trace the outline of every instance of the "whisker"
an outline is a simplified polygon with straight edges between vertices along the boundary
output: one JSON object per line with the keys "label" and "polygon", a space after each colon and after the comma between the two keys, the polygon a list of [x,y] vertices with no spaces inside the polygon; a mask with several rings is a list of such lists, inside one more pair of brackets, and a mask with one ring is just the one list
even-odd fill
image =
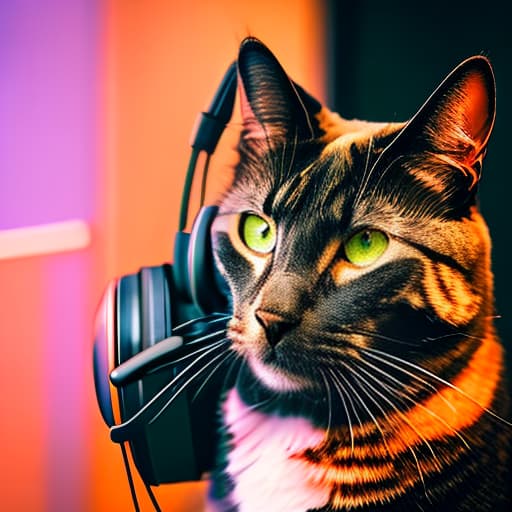
{"label": "whisker", "polygon": [[187,321],[178,325],[172,329],[173,334],[178,334],[178,331],[182,330],[187,327],[194,325],[198,323],[208,323],[208,325],[212,325],[211,324],[229,320],[232,317],[229,315],[218,313],[213,313],[211,314],[200,317],[195,318]]}
{"label": "whisker", "polygon": [[[373,187],[374,190],[376,190],[386,173],[400,160],[404,159],[406,155],[399,155],[390,162],[383,170],[380,174],[377,181]],[[372,167],[371,172],[370,170],[371,174],[375,169],[377,167],[376,165],[379,159],[378,159]]]}
{"label": "whisker", "polygon": [[234,357],[236,360],[236,353],[227,349],[222,360],[212,369],[208,375],[203,381],[198,389],[197,389],[192,398],[193,403],[197,398],[206,385],[217,371],[218,369],[222,367],[225,362],[230,358],[228,357]]}
{"label": "whisker", "polygon": [[[393,343],[415,347],[422,345],[417,342],[408,341],[397,338],[391,337],[377,332],[371,331],[366,330],[358,328],[352,328],[345,330],[342,328],[338,330],[340,334],[346,333],[359,335],[371,337],[371,338]],[[331,334],[336,334],[335,332]]]}
{"label": "whisker", "polygon": [[245,405],[245,407],[241,414],[235,418],[230,420],[230,424],[233,425],[239,421],[243,419],[250,413],[257,410],[262,408],[276,400],[278,396],[274,396],[253,404],[249,405]]}
{"label": "whisker", "polygon": [[[379,380],[373,375],[369,374],[373,380],[375,380],[378,384],[387,388],[390,393],[398,393],[406,400],[426,411],[429,414],[451,430],[462,442],[469,450],[471,448],[466,439],[444,419],[420,402],[411,396],[407,391],[408,390],[398,388],[385,383]],[[361,358],[359,361],[367,365],[373,369],[386,376],[389,378],[399,386],[404,385],[399,380],[389,375],[376,366]],[[450,402],[441,395],[439,395],[447,405],[451,408],[454,413],[456,410]]]}
{"label": "whisker", "polygon": [[[346,388],[342,388],[345,390],[347,399],[350,404],[351,408],[358,423],[361,428],[362,430],[363,428],[363,422],[358,413],[355,405],[354,402],[351,397],[350,393],[346,392]],[[339,383],[341,386],[341,383],[334,373],[332,378],[336,378],[336,379]]]}
{"label": "whisker", "polygon": [[356,389],[355,389],[347,378],[341,372],[337,374],[343,379],[348,387],[350,388],[354,396],[359,402],[370,418],[371,418],[377,429],[381,435],[384,444],[390,456],[392,456],[391,452],[384,433],[378,421]]}
{"label": "whisker", "polygon": [[294,139],[292,145],[292,153],[290,162],[288,168],[288,172],[290,175],[295,161],[296,155],[296,151],[298,144],[298,128],[295,129]]}
{"label": "whisker", "polygon": [[[420,377],[414,375],[409,372],[405,371],[406,374],[412,377],[414,377],[422,384],[421,388],[424,389],[426,388],[432,391],[439,396],[442,401],[455,413],[458,411],[456,409],[450,401],[440,394],[438,390],[435,386],[424,379]],[[390,380],[396,383],[399,387],[403,388],[407,387],[405,383],[377,366],[371,363],[362,357],[359,360],[376,371]]]}
{"label": "whisker", "polygon": [[[503,418],[489,408],[483,406],[476,400],[461,389],[450,382],[438,376],[426,369],[416,364],[394,355],[375,349],[370,348],[360,349],[369,356],[391,366],[391,363],[383,357],[387,357],[397,362],[405,365],[418,371],[456,391],[479,407],[484,411],[496,419],[511,427],[512,423]],[[398,365],[394,366],[399,370],[403,371],[405,370]],[[381,357],[375,354],[379,354]]]}
{"label": "whisker", "polygon": [[238,388],[240,387],[240,380],[242,372],[243,367],[246,366],[247,366],[247,360],[244,356],[242,359],[242,362],[239,367],[235,383],[235,387]]}
{"label": "whisker", "polygon": [[[429,442],[424,437],[412,424],[405,415],[393,402],[388,399],[381,393],[363,377],[351,366],[346,363],[343,363],[359,383],[362,390],[378,408],[382,413],[384,417],[388,416],[382,407],[365,388],[366,387],[373,391],[384,400],[403,417],[407,424],[414,430],[427,446],[438,464],[439,464],[438,460]],[[419,460],[413,447],[409,444],[407,444],[407,448],[414,458],[418,471],[418,475],[422,483],[426,497],[429,499],[424,478],[423,471],[419,462]]]}
{"label": "whisker", "polygon": [[[231,340],[226,338],[222,338],[218,340],[215,340],[211,343],[200,347],[191,352],[187,353],[182,356],[175,358],[168,362],[163,363],[152,369],[147,373],[149,374],[154,373],[164,368],[186,360],[196,356],[209,349],[221,340],[224,343]],[[217,336],[223,332],[225,335],[225,329],[224,331],[219,331],[211,335],[211,337]],[[194,343],[186,343],[185,346],[186,348]],[[207,337],[203,337],[202,341],[204,341],[210,336],[205,336]],[[181,350],[181,346],[180,348],[176,350]]]}
{"label": "whisker", "polygon": [[[215,360],[223,355],[224,350],[219,353],[215,358],[204,366],[183,384],[180,388],[176,390],[177,384],[192,371],[197,364],[204,358],[230,341],[226,338],[216,342],[196,358],[176,376],[172,379],[132,416],[126,421],[120,425],[112,426],[110,431],[112,441],[119,442],[129,439],[126,434],[140,429],[143,424],[150,424],[158,418],[163,412],[188,385],[193,380],[205,369],[215,362]],[[165,398],[170,395],[169,399]],[[159,405],[164,402],[163,406]]]}
{"label": "whisker", "polygon": [[328,404],[328,420],[326,432],[326,438],[329,438],[332,420],[332,403],[331,390],[326,376],[324,372],[323,372],[321,368],[319,371],[323,379],[326,391]]}
{"label": "whisker", "polygon": [[356,196],[353,202],[353,208],[355,209],[359,203],[364,192],[365,192],[374,167],[370,168],[369,165],[370,158],[373,147],[374,139],[372,135],[369,141],[364,170],[363,173],[363,178],[360,186]]}
{"label": "whisker", "polygon": [[[382,393],[374,386],[363,377],[354,369],[354,374],[359,375],[373,391],[391,406],[403,419],[409,426],[420,438],[425,444],[428,448],[432,455],[436,460],[437,464],[438,462],[437,457],[430,443],[424,436],[416,427],[408,417],[406,413],[401,409],[389,398],[388,398]],[[374,376],[370,372],[363,368],[354,361],[353,364],[355,366],[362,372],[369,377],[376,381],[379,385],[383,384]]]}
{"label": "whisker", "polygon": [[226,331],[226,329],[220,329],[222,330],[215,331],[199,337],[200,338],[195,338],[185,343],[184,346],[191,346],[196,345],[216,336],[218,336],[225,335]]}
{"label": "whisker", "polygon": [[238,356],[238,354],[234,352],[235,356],[230,364],[228,369],[226,372],[221,389],[223,390],[227,389],[227,386],[230,381],[231,383],[231,374],[233,370],[233,369],[236,365],[236,363],[240,363],[240,367],[242,363],[242,359]]}
{"label": "whisker", "polygon": [[288,142],[286,139],[283,144],[282,150],[281,153],[281,159],[279,171],[284,176],[285,160],[287,149]]}
{"label": "whisker", "polygon": [[[216,355],[201,368],[197,371],[182,384],[165,403],[161,408],[159,412],[154,415],[152,419],[148,423],[150,424],[157,420],[158,418],[180,393],[195,379],[209,367],[215,363],[219,358],[225,356],[225,350]],[[166,385],[160,393],[169,388],[180,379],[188,372],[199,359],[199,358],[195,360],[174,378],[170,383]],[[219,344],[211,348],[209,352],[204,353],[199,357],[203,357],[212,352],[222,344],[220,341]],[[224,342],[229,341],[225,338]]]}
{"label": "whisker", "polygon": [[347,405],[345,400],[344,395],[346,391],[337,377],[335,373],[332,369],[328,369],[334,381],[334,384],[339,396],[340,396],[344,410],[346,415],[351,441],[351,448],[352,454],[354,451],[354,444],[355,446],[354,437],[354,433],[351,419]]}

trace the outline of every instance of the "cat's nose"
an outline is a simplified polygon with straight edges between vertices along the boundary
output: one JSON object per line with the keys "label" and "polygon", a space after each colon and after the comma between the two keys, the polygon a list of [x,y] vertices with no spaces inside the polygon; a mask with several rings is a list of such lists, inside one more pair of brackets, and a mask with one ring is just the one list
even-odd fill
{"label": "cat's nose", "polygon": [[258,309],[255,313],[256,319],[264,329],[268,341],[271,346],[274,347],[281,341],[285,333],[292,329],[296,325],[298,324],[298,321],[290,317],[287,317],[279,313],[262,309]]}

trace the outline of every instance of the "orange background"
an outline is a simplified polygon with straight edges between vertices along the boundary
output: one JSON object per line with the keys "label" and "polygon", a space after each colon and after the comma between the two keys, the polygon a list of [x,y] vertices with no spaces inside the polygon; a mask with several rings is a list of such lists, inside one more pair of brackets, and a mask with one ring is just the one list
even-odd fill
{"label": "orange background", "polygon": [[[197,114],[206,109],[227,66],[236,56],[240,41],[247,35],[257,36],[273,50],[292,77],[317,96],[324,99],[324,40],[321,2],[308,0],[241,2],[236,0],[208,1],[197,0],[189,2],[154,2],[149,6],[140,2],[112,2],[107,19],[106,98],[106,159],[108,172],[105,189],[106,265],[108,276],[135,271],[142,265],[159,264],[171,258],[173,237],[178,221],[178,211],[184,174],[189,158],[189,136]],[[110,443],[104,425],[97,420],[91,445],[95,448],[91,479],[93,487],[93,511],[129,510],[131,505],[119,449]],[[196,511],[201,509],[203,484],[160,485],[155,491],[165,511]],[[236,160],[233,150],[238,128],[235,116],[220,144],[213,160],[209,183],[210,199],[214,199],[215,193],[229,182],[229,164]],[[196,203],[192,200],[192,213]]]}

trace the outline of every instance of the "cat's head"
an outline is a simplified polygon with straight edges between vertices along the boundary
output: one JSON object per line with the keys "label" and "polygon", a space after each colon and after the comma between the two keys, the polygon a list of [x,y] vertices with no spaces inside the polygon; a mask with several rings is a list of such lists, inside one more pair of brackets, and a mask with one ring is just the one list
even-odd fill
{"label": "cat's head", "polygon": [[441,375],[452,351],[465,352],[462,346],[472,340],[459,334],[481,330],[492,311],[492,278],[490,272],[488,232],[475,204],[482,162],[495,117],[495,91],[493,73],[487,58],[477,56],[464,61],[447,77],[409,122],[384,124],[344,119],[330,112],[290,79],[272,53],[259,41],[251,37],[242,43],[238,60],[239,87],[244,127],[239,144],[240,158],[233,183],[223,198],[212,232],[216,262],[231,288],[233,316],[228,328],[233,348],[247,361],[246,368],[255,383],[279,393],[298,391],[324,394],[325,380],[352,385],[372,363],[371,355],[386,352],[413,361],[432,362]]}

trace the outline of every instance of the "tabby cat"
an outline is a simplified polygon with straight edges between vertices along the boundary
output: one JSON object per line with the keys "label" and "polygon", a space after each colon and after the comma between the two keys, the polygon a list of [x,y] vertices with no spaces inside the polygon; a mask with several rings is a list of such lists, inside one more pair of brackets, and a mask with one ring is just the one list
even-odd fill
{"label": "tabby cat", "polygon": [[504,374],[504,352],[493,326],[494,311],[489,232],[477,206],[476,196],[483,160],[495,117],[495,83],[489,60],[477,55],[459,64],[408,123],[375,123],[344,119],[326,109],[289,78],[270,50],[252,36],[242,42],[237,60],[243,127],[239,143],[240,158],[232,184],[221,201],[212,232],[215,259],[232,292],[232,314],[227,333],[235,359],[241,361],[233,387],[225,392],[221,405],[222,437],[210,485],[207,510],[249,512],[468,510],[472,511],[503,510],[509,502],[510,435]]}

